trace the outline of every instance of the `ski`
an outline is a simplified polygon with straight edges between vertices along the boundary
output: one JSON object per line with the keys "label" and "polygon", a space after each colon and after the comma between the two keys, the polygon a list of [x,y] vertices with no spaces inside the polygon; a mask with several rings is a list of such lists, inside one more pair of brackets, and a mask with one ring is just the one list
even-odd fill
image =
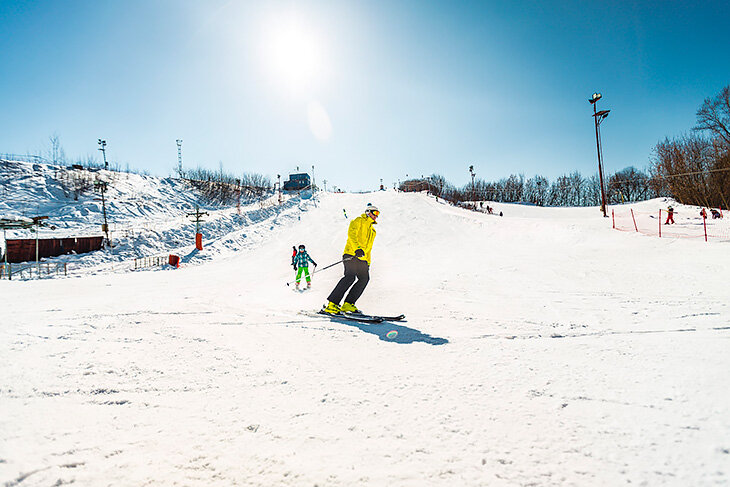
{"label": "ski", "polygon": [[396,316],[372,315],[365,314],[361,313],[350,313],[346,312],[341,314],[347,317],[355,317],[373,319],[380,319],[380,321],[401,321],[405,319],[405,315],[401,314]]}
{"label": "ski", "polygon": [[320,309],[317,314],[329,317],[333,319],[339,319],[355,321],[365,323],[381,323],[385,320],[380,317],[376,316],[361,315],[353,314],[342,314],[344,313],[333,314],[327,313]]}

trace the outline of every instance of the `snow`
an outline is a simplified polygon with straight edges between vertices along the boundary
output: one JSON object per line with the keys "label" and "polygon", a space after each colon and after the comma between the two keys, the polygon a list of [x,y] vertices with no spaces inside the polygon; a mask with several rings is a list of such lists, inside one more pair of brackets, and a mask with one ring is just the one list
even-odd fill
{"label": "snow", "polygon": [[[159,233],[154,252],[169,248],[191,257],[182,268],[131,272],[107,252],[65,257],[81,264],[69,278],[0,282],[4,314],[0,330],[0,481],[7,485],[237,485],[284,486],[619,485],[728,485],[730,472],[730,322],[727,243],[658,238],[613,230],[596,208],[547,208],[489,203],[502,218],[448,206],[426,195],[387,191],[364,194],[319,194],[315,199],[290,199],[282,207],[222,209],[203,228],[205,249],[195,254],[181,219]],[[358,304],[365,312],[406,313],[407,322],[374,325],[339,323],[305,314],[319,308],[341,275],[341,265],[314,274],[312,290],[300,293],[284,285],[294,277],[290,264],[291,246],[303,243],[320,268],[341,259],[348,222],[371,201],[380,208],[370,282]],[[142,226],[149,216],[129,216],[129,225]],[[149,202],[162,213],[164,202]],[[643,203],[661,208],[665,201]]]}

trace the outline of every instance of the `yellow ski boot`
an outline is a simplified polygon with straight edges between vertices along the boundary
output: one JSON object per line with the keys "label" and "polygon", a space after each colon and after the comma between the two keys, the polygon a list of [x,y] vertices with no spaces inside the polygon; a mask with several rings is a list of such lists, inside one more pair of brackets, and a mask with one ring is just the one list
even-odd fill
{"label": "yellow ski boot", "polygon": [[353,304],[346,302],[345,302],[340,309],[340,311],[344,313],[348,313],[361,314],[360,310],[356,308]]}
{"label": "yellow ski boot", "polygon": [[321,310],[325,313],[335,315],[335,314],[339,314],[341,310],[339,305],[333,302],[329,301],[328,304]]}

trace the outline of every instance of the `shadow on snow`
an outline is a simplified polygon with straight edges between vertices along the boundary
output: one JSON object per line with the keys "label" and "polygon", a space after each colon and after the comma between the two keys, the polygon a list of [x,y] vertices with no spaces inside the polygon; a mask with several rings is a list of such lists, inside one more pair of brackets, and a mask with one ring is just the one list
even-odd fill
{"label": "shadow on snow", "polygon": [[[377,336],[384,341],[402,344],[408,344],[416,342],[421,342],[433,345],[442,345],[448,343],[446,338],[433,337],[418,330],[391,322],[375,323],[362,323],[345,320],[337,320],[347,325],[358,328],[363,331]],[[397,336],[390,338],[387,335],[392,331],[397,332]]]}

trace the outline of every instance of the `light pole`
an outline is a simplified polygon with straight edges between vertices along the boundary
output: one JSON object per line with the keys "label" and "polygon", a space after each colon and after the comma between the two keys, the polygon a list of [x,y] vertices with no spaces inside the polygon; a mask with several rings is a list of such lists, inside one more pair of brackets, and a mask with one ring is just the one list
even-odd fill
{"label": "light pole", "polygon": [[105,153],[105,148],[107,144],[107,142],[106,141],[99,138],[98,141],[99,146],[100,144],[100,149],[98,150],[102,151],[105,167],[105,169],[108,169],[108,165]]}
{"label": "light pole", "polygon": [[277,173],[278,196],[278,202],[280,206],[282,203],[281,183],[281,175]]}
{"label": "light pole", "polygon": [[472,201],[476,200],[475,199],[475,188],[474,179],[475,177],[474,166],[472,165],[469,166],[469,170],[472,180]]}
{"label": "light pole", "polygon": [[594,115],[593,113],[595,128],[598,160],[599,180],[601,195],[601,210],[604,217],[607,217],[606,200],[603,175],[602,152],[599,125],[609,115],[610,110],[597,111],[596,102],[603,97],[600,93],[594,93],[588,101],[593,105],[594,111]]}
{"label": "light pole", "polygon": [[183,172],[182,171],[182,162],[181,149],[183,140],[181,139],[176,139],[177,146],[178,150],[178,171],[179,177],[183,178],[182,177]]}
{"label": "light pole", "polygon": [[102,230],[105,234],[107,239],[107,244],[112,248],[111,242],[109,236],[109,230],[106,211],[105,206],[105,192],[108,188],[108,183],[98,180],[94,184],[95,188],[100,190],[102,197],[102,202],[104,223],[102,226]]}

